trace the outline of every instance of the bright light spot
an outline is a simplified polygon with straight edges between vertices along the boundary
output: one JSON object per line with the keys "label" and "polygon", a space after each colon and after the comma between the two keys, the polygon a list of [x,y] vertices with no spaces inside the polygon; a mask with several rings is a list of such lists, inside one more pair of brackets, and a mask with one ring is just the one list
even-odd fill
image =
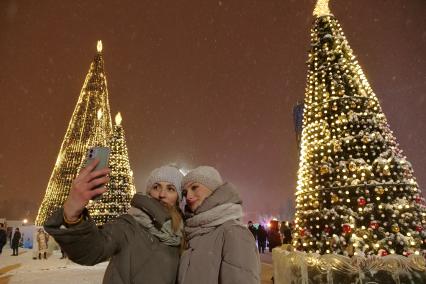
{"label": "bright light spot", "polygon": [[102,52],[102,47],[103,49],[102,42],[101,40],[98,40],[97,45],[97,50],[98,52]]}
{"label": "bright light spot", "polygon": [[115,117],[116,126],[117,125],[121,125],[122,119],[121,113],[119,111]]}

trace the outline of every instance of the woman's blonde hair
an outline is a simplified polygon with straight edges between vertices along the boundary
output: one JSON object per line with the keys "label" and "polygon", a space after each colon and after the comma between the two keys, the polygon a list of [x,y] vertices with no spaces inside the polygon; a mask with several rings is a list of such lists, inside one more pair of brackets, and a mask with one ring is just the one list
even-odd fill
{"label": "woman's blonde hair", "polygon": [[182,234],[180,252],[181,253],[186,249],[186,245],[185,234],[183,228],[184,222],[183,215],[179,207],[179,198],[174,206],[167,206],[168,209],[171,217],[172,229],[174,233],[176,233],[180,230],[182,230]]}

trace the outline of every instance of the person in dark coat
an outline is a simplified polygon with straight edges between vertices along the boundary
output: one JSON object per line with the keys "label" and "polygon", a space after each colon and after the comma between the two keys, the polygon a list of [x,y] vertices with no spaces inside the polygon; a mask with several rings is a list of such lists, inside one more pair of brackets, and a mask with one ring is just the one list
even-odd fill
{"label": "person in dark coat", "polygon": [[12,238],[12,248],[13,252],[12,256],[18,256],[18,249],[21,237],[21,232],[20,234],[19,228],[16,228]]}
{"label": "person in dark coat", "polygon": [[267,233],[265,229],[262,225],[259,225],[258,229],[257,234],[258,247],[259,253],[263,253],[265,252],[267,236]]}
{"label": "person in dark coat", "polygon": [[281,235],[282,233],[283,243],[284,244],[291,244],[292,242],[292,230],[289,223],[287,222],[282,222],[281,224],[280,231]]}
{"label": "person in dark coat", "polygon": [[161,167],[152,171],[147,181],[145,193],[136,193],[131,201],[131,207],[127,213],[114,220],[106,223],[102,228],[98,228],[85,208],[91,198],[104,192],[105,188],[96,188],[100,185],[107,183],[109,179],[105,175],[109,173],[109,169],[91,171],[96,167],[98,161],[95,161],[80,172],[79,176],[74,181],[68,198],[63,207],[54,213],[46,222],[44,228],[58,243],[71,261],[84,265],[92,265],[109,260],[103,279],[103,284],[123,284],[138,283],[175,284],[177,275],[180,253],[183,243],[183,220],[178,208],[181,192],[181,180],[183,176],[177,168],[170,166]]}
{"label": "person in dark coat", "polygon": [[281,238],[278,226],[278,221],[276,220],[271,220],[270,222],[270,226],[268,232],[268,243],[269,251],[272,252],[272,249],[276,247],[281,245]]}
{"label": "person in dark coat", "polygon": [[5,230],[4,229],[4,224],[1,223],[0,226],[0,255],[2,252],[2,250],[7,241],[7,234]]}
{"label": "person in dark coat", "polygon": [[255,240],[257,239],[257,230],[254,226],[252,221],[249,221],[248,224],[248,228],[252,234]]}

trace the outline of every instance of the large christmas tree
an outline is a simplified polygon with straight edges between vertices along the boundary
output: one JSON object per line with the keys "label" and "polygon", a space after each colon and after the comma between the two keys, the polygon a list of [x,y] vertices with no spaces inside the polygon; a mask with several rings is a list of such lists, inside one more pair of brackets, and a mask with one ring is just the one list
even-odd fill
{"label": "large christmas tree", "polygon": [[133,179],[133,173],[131,169],[128,154],[125,137],[124,130],[121,124],[122,118],[120,113],[118,113],[115,118],[116,123],[113,129],[113,134],[107,143],[111,150],[109,165],[111,171],[110,176],[110,180],[107,186],[108,191],[103,194],[101,199],[96,201],[91,201],[87,207],[92,217],[97,225],[101,225],[112,219],[126,213],[130,206],[130,200],[136,192]]}
{"label": "large christmas tree", "polygon": [[301,152],[296,197],[296,228],[294,245],[299,249],[309,252],[348,254],[375,254],[384,255],[391,253],[407,255],[412,253],[419,254],[426,246],[425,216],[426,212],[423,199],[410,164],[402,153],[376,97],[351,49],[338,21],[329,11],[328,2],[319,0],[314,12],[315,20],[311,33],[311,48],[309,53],[307,83],[305,98]]}
{"label": "large christmas tree", "polygon": [[80,94],[78,101],[71,118],[49,181],[46,192],[38,213],[36,220],[36,225],[43,225],[45,221],[55,210],[63,205],[69,193],[72,181],[76,176],[84,161],[88,149],[93,146],[106,146],[109,138],[112,132],[112,127],[108,97],[107,83],[104,68],[104,62],[102,56],[102,42],[98,41],[97,52],[91,64]]}

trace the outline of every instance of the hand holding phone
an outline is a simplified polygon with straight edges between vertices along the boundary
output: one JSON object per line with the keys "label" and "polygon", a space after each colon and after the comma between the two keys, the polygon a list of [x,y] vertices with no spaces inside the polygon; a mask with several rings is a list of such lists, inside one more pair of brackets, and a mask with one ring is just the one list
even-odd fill
{"label": "hand holding phone", "polygon": [[[91,171],[93,172],[108,168],[110,149],[107,147],[94,147],[89,149],[87,155],[85,163],[85,167],[86,167],[91,163],[96,160],[99,160],[99,163],[97,163],[95,168]],[[101,198],[101,194],[92,198],[92,200],[98,200]],[[100,188],[104,186],[106,184],[101,184],[93,188],[94,189]]]}
{"label": "hand holding phone", "polygon": [[[110,149],[103,147],[96,147],[89,150],[85,164],[86,165],[80,172],[72,183],[71,189],[68,197],[64,205],[64,215],[71,221],[78,219],[85,207],[91,199],[98,197],[103,194],[106,190],[104,186],[109,180],[108,173],[109,175],[111,169],[107,168]],[[106,148],[104,149],[98,150],[101,148]]]}

